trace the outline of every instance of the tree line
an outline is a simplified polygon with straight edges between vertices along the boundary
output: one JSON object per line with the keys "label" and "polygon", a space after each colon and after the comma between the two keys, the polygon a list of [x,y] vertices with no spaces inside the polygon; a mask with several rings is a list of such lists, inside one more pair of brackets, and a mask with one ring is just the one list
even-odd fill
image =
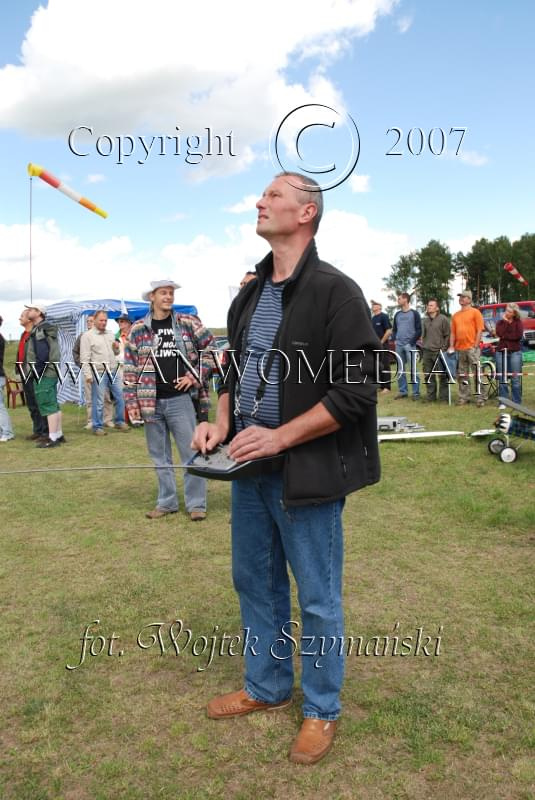
{"label": "tree line", "polygon": [[[462,277],[465,288],[471,289],[475,305],[530,299],[535,296],[535,234],[527,233],[512,243],[506,235],[498,237],[492,241],[482,238],[476,241],[469,252],[453,254],[445,244],[432,238],[422,249],[401,256],[391,269],[390,274],[383,279],[389,292],[388,298],[396,302],[399,292],[407,292],[415,297],[416,305],[424,308],[429,298],[436,298],[443,312],[449,314],[451,301],[449,285],[456,275]],[[504,269],[505,263],[512,263],[530,285],[526,287]]]}

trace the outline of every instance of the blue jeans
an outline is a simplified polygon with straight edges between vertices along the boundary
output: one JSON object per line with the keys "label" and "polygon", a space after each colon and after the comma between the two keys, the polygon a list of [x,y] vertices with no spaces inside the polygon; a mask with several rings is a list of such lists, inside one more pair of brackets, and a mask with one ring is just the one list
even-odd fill
{"label": "blue jeans", "polygon": [[[398,344],[396,341],[396,352],[400,356],[403,366],[403,371],[399,374],[398,381],[399,393],[406,396],[408,395],[407,378],[406,380],[405,369],[407,364],[409,368],[409,374],[410,376],[411,364],[411,357],[414,361],[416,358],[416,354],[411,356],[411,353],[418,350],[415,345],[407,344]],[[411,383],[413,396],[417,397],[419,396],[420,386],[418,375],[414,375],[416,379],[415,383]]]}
{"label": "blue jeans", "polygon": [[14,433],[11,421],[6,407],[4,403],[4,388],[7,380],[2,376],[0,379],[0,436],[10,438],[14,438]]}
{"label": "blue jeans", "polygon": [[497,377],[499,384],[499,399],[509,399],[508,374],[515,373],[511,378],[512,401],[520,404],[522,397],[522,387],[520,374],[522,371],[522,352],[507,352],[507,359],[504,351],[495,351],[495,358]]}
{"label": "blue jeans", "polygon": [[[340,715],[340,694],[344,671],[342,588],[343,540],[341,518],[344,500],[316,505],[285,508],[282,501],[283,479],[280,473],[233,481],[232,489],[232,558],[234,586],[239,596],[243,627],[255,651],[245,648],[245,689],[253,699],[269,703],[280,703],[291,695],[293,684],[292,654],[302,656],[302,688],[304,695],[303,716],[334,720]],[[301,612],[301,623],[292,619],[287,562],[295,578]]]}
{"label": "blue jeans", "polygon": [[100,384],[93,375],[92,388],[92,422],[93,430],[103,429],[103,418],[104,400],[105,392],[109,389],[111,395],[115,402],[115,424],[120,424],[125,422],[125,408],[123,396],[122,384],[119,372],[113,382],[106,372],[102,377],[101,375]]}
{"label": "blue jeans", "polygon": [[[168,399],[158,399],[156,403],[156,412],[153,420],[145,423],[144,428],[149,454],[156,467],[164,467],[174,464],[170,434],[174,439],[183,464],[194,454],[190,446],[196,424],[194,406],[189,395],[183,393]],[[177,511],[179,507],[176,483],[176,469],[159,468],[157,472],[159,490],[157,502],[157,508]],[[206,479],[184,472],[185,507],[188,512],[195,510],[206,511]]]}

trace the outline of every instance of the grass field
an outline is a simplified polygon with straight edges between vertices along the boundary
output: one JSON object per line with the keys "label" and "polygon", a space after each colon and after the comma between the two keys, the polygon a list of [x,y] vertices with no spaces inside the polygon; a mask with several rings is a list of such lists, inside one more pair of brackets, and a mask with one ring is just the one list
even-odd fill
{"label": "grass field", "polygon": [[[11,414],[18,438],[0,446],[0,470],[95,466],[93,471],[1,476],[2,583],[0,797],[4,800],[153,799],[312,797],[391,799],[526,800],[535,796],[534,595],[535,502],[535,447],[527,443],[515,464],[505,465],[488,453],[485,440],[460,439],[381,444],[382,483],[348,497],[345,514],[345,591],[346,633],[368,644],[368,655],[354,651],[348,658],[339,731],[333,752],[317,767],[298,767],[287,762],[287,753],[300,722],[300,690],[290,710],[217,722],[207,720],[203,707],[211,695],[241,687],[242,657],[194,655],[183,631],[176,652],[169,635],[170,622],[181,619],[201,652],[204,636],[240,633],[239,608],[230,581],[229,485],[212,481],[209,488],[209,516],[204,523],[191,523],[183,512],[157,521],[146,520],[143,513],[155,505],[154,470],[98,470],[103,466],[149,464],[142,430],[98,439],[82,429],[85,412],[70,405],[63,416],[67,445],[51,451],[35,449],[23,436],[31,431],[29,414],[20,406]],[[430,406],[381,398],[380,415],[403,414],[431,429],[473,430],[492,426],[496,408]],[[399,655],[381,655],[384,636],[415,637],[432,636],[431,655]],[[524,402],[535,407],[535,377],[524,379]],[[80,665],[83,633],[90,624],[85,659]]]}

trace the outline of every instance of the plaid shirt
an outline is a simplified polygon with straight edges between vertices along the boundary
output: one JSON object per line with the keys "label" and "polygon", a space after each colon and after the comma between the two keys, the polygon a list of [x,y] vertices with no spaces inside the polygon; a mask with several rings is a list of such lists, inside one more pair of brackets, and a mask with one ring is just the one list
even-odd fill
{"label": "plaid shirt", "polygon": [[[126,341],[124,353],[124,399],[127,410],[139,411],[142,419],[146,422],[154,421],[157,395],[155,353],[158,346],[158,339],[151,326],[152,318],[150,312],[146,317],[133,325]],[[187,359],[195,373],[200,375],[200,387],[190,389],[190,395],[196,406],[199,421],[207,420],[210,406],[209,381],[213,371],[213,359],[209,352],[217,347],[210,331],[205,328],[197,316],[186,314],[177,314],[172,316],[177,347]]]}

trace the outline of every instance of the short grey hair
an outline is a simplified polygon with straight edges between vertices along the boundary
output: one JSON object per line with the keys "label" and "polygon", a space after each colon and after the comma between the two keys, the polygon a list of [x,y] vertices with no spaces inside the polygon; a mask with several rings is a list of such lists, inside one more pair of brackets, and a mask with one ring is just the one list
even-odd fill
{"label": "short grey hair", "polygon": [[298,192],[298,197],[301,204],[313,203],[316,207],[316,215],[313,221],[313,232],[317,232],[324,211],[323,194],[320,185],[313,179],[307,176],[297,172],[290,172],[284,171],[276,175],[275,178],[284,177],[292,177],[297,179],[295,183],[288,181]]}

